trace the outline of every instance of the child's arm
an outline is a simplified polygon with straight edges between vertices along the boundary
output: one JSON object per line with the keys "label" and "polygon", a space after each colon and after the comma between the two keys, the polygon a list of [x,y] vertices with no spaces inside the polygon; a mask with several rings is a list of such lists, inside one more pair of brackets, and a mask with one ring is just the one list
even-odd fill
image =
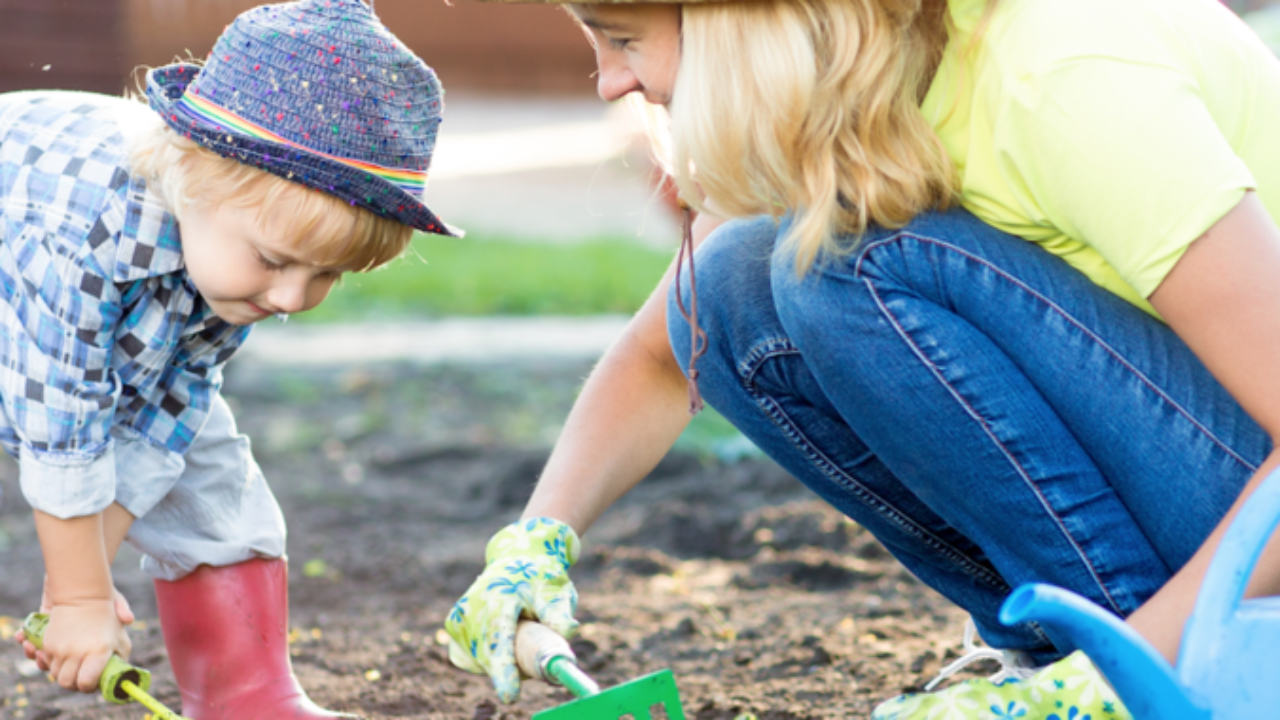
{"label": "child's arm", "polygon": [[[127,659],[132,646],[124,629],[110,572],[110,559],[118,548],[133,518],[119,506],[114,504],[102,513],[63,520],[38,510],[34,513],[47,571],[45,591],[51,621],[46,634],[40,660],[62,687],[93,693],[107,661],[113,653]],[[125,604],[123,610],[132,618]]]}
{"label": "child's arm", "polygon": [[108,563],[114,562],[115,557],[135,518],[118,503],[113,503],[102,512],[103,524],[103,534]]}
{"label": "child's arm", "polygon": [[[117,552],[135,518],[118,503],[114,503],[103,511],[104,537],[109,563],[113,563]],[[127,601],[117,588],[114,592],[117,614],[122,624],[128,625],[134,623],[135,617]],[[16,633],[15,639],[24,645],[28,659],[36,659],[37,648],[26,641],[21,630]],[[48,579],[46,574],[41,601],[40,612],[47,614],[52,607],[49,600]],[[46,672],[48,667],[42,667]]]}

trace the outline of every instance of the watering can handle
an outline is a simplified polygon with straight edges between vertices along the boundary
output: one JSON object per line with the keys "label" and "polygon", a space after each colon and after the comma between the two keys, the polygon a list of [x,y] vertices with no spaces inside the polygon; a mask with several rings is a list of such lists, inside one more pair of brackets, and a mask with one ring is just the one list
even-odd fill
{"label": "watering can handle", "polygon": [[599,686],[576,666],[576,657],[566,639],[541,623],[522,619],[518,624],[515,639],[515,657],[518,668],[525,675],[564,686],[576,696],[585,697],[598,694]]}
{"label": "watering can handle", "polygon": [[[123,682],[127,680],[144,692],[150,688],[151,675],[148,671],[131,665],[117,655],[113,655],[109,660],[100,678],[99,688],[104,699],[115,704],[127,703],[135,699],[123,688]],[[37,649],[43,649],[43,637],[49,621],[48,614],[36,612],[28,615],[24,621],[22,630],[27,641],[31,642]]]}

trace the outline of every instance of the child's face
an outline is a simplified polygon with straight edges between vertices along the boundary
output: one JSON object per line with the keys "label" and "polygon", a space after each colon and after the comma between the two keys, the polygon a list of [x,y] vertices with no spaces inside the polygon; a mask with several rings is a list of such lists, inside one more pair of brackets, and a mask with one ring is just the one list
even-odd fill
{"label": "child's face", "polygon": [[220,319],[236,325],[250,324],[279,313],[305,312],[321,303],[345,269],[323,265],[308,255],[306,248],[295,245],[287,233],[282,232],[288,221],[269,212],[260,221],[258,208],[222,204],[215,207],[195,203],[185,208],[180,224],[186,270],[200,293]]}

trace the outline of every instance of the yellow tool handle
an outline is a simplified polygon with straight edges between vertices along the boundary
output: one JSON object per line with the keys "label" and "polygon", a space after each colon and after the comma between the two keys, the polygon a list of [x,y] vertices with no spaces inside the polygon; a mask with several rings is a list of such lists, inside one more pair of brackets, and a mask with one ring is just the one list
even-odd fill
{"label": "yellow tool handle", "polygon": [[[149,671],[131,665],[117,655],[113,655],[108,661],[99,681],[99,687],[104,698],[113,704],[124,704],[133,701],[137,701],[155,714],[155,720],[186,720],[164,706],[147,693],[152,679]],[[38,649],[43,648],[43,637],[49,621],[48,615],[39,612],[28,615],[23,624],[24,637]]]}
{"label": "yellow tool handle", "polygon": [[122,679],[119,683],[119,688],[154,714],[154,720],[187,720],[170,710],[150,695],[146,691],[127,679]]}

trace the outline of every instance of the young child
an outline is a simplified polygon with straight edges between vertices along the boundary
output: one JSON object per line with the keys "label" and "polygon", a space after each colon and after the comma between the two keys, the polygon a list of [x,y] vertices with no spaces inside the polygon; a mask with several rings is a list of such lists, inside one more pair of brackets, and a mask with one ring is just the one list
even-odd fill
{"label": "young child", "polygon": [[421,201],[442,108],[441,88],[433,72],[384,28],[368,7],[357,0],[305,0],[253,9],[230,24],[203,66],[181,63],[149,71],[146,92],[152,110],[123,99],[68,92],[0,94],[0,284],[0,442],[19,461],[22,492],[33,507],[47,570],[44,607],[51,617],[42,651],[24,647],[63,687],[92,692],[110,654],[129,655],[129,608],[114,590],[109,564],[124,539],[144,552],[143,568],[155,579],[160,619],[186,716],[198,720],[340,717],[311,704],[292,673],[287,648],[287,587],[284,518],[219,392],[222,369],[258,319],[308,310],[321,302],[341,273],[372,270],[400,254],[414,229],[455,236]]}

